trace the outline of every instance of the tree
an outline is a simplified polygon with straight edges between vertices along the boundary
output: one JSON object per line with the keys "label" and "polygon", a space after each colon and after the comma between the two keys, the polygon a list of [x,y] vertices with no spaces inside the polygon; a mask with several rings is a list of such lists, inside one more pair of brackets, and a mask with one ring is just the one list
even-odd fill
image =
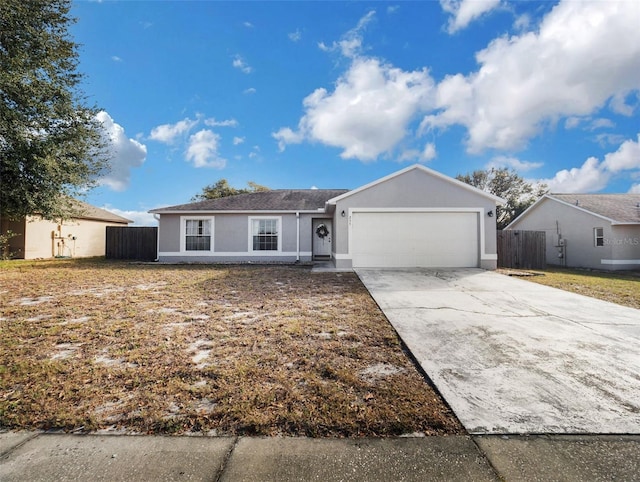
{"label": "tree", "polygon": [[491,168],[487,170],[477,170],[469,174],[457,175],[456,179],[506,200],[505,206],[498,206],[496,210],[497,229],[503,229],[538,199],[548,191],[547,186],[543,184],[537,185],[527,182],[512,169],[504,168]]}
{"label": "tree", "polygon": [[85,98],[78,86],[84,77],[77,72],[78,62],[77,46],[70,37],[67,29],[76,20],[69,16],[71,0],[0,0],[0,215],[14,219],[37,213],[48,219],[64,218],[71,216],[73,203],[71,199],[95,185],[98,178],[106,170],[106,153],[101,124],[96,117],[97,109],[85,105]]}
{"label": "tree", "polygon": [[204,187],[201,193],[193,197],[191,201],[201,201],[210,199],[214,199],[241,194],[257,192],[270,191],[268,187],[260,185],[251,181],[247,182],[248,188],[240,189],[230,186],[227,180],[223,178],[219,180],[215,183]]}

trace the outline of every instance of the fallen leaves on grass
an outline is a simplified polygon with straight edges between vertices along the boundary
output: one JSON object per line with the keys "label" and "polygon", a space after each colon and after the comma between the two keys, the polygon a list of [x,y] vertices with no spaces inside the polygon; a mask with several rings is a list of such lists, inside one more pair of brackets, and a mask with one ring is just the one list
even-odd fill
{"label": "fallen leaves on grass", "polygon": [[286,266],[165,266],[74,260],[53,262],[4,264],[0,276],[1,340],[0,425],[7,428],[86,430],[104,429],[148,433],[174,433],[197,432],[219,434],[334,436],[392,436],[410,433],[439,434],[461,432],[460,425],[405,355],[397,336],[356,276],[351,273],[310,273],[309,268]]}

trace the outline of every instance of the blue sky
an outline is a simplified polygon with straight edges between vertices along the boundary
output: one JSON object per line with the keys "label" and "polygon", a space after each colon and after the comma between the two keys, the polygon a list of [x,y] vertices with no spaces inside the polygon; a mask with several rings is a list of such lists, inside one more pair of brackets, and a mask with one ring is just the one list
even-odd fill
{"label": "blue sky", "polygon": [[89,101],[103,110],[98,114],[111,145],[111,171],[85,200],[146,225],[154,222],[147,210],[187,202],[204,187],[224,177],[236,188],[252,181],[274,188],[354,188],[417,162],[450,176],[490,167],[512,167],[527,180],[547,183],[553,192],[640,192],[640,3],[634,0],[582,1],[447,0],[419,2],[220,2],[202,1],[130,1],[74,2],[71,13],[78,19],[70,32],[81,46],[79,70],[87,76],[82,87]]}

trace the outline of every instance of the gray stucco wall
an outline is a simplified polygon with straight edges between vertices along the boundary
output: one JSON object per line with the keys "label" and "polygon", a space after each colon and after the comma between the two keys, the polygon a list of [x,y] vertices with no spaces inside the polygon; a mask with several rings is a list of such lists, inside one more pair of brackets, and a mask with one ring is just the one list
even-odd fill
{"label": "gray stucco wall", "polygon": [[[295,213],[210,213],[186,212],[182,214],[164,214],[160,216],[159,231],[159,248],[161,261],[178,262],[182,261],[195,262],[228,262],[241,261],[264,262],[295,262],[298,257],[298,247],[297,243],[298,229],[298,222]],[[204,254],[190,253],[188,256],[180,252],[181,242],[181,223],[185,216],[194,217],[213,218],[213,253]],[[255,253],[250,251],[249,226],[249,218],[272,217],[281,219],[280,233],[281,237],[281,250],[277,253]],[[311,261],[312,241],[312,219],[318,217],[324,217],[324,214],[301,213],[299,217],[300,241],[299,250],[301,262]]]}
{"label": "gray stucco wall", "polygon": [[[547,264],[552,265],[610,270],[621,269],[638,269],[640,265],[616,264],[615,260],[640,260],[640,226],[612,226],[610,222],[597,216],[556,201],[546,198],[533,208],[520,220],[511,226],[510,229],[546,231],[546,250]],[[594,228],[603,228],[604,246],[595,246],[594,237]],[[558,244],[559,236],[565,240],[564,259],[558,257],[559,251]]]}
{"label": "gray stucco wall", "polygon": [[[336,203],[336,208],[334,218],[334,232],[335,254],[340,255],[348,254],[349,241],[348,236],[349,210],[360,208],[426,208],[459,208],[482,209],[486,212],[495,211],[496,207],[494,201],[480,194],[430,174],[424,171],[416,169],[404,173],[352,195]],[[485,254],[496,255],[496,233],[495,216],[490,218],[486,215],[483,220],[485,230],[484,234]],[[480,260],[480,266],[486,269],[495,269],[497,262],[493,260],[484,261]],[[344,261],[336,260],[336,266],[345,268],[350,267],[350,261]],[[345,216],[341,216],[344,210]]]}
{"label": "gray stucco wall", "polygon": [[[640,226],[636,225],[616,225],[612,227],[612,236],[610,240],[605,237],[605,244],[611,246],[612,254],[613,259],[620,263],[612,266],[611,269],[640,269]],[[632,260],[636,262],[630,264],[622,263],[622,260]]]}

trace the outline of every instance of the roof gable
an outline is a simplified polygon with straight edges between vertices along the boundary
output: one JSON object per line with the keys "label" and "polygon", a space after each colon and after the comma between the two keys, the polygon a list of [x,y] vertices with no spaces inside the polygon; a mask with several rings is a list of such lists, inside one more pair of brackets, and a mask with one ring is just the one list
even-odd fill
{"label": "roof gable", "polygon": [[328,203],[333,204],[346,198],[363,191],[369,189],[412,171],[417,170],[423,171],[429,175],[445,182],[449,183],[453,186],[466,190],[487,198],[499,205],[505,204],[504,200],[494,195],[481,190],[463,182],[440,173],[419,164],[415,164],[406,168],[379,179],[354,190],[347,192],[329,200]]}
{"label": "roof gable", "polygon": [[170,213],[196,211],[205,211],[209,212],[222,211],[248,212],[253,211],[311,211],[324,210],[327,201],[348,191],[347,190],[308,189],[304,190],[273,190],[240,194],[231,196],[151,210],[152,213]]}
{"label": "roof gable", "polygon": [[640,194],[545,194],[510,224],[505,229],[510,229],[514,227],[522,220],[546,201],[558,202],[577,210],[597,217],[613,224],[640,224]]}

